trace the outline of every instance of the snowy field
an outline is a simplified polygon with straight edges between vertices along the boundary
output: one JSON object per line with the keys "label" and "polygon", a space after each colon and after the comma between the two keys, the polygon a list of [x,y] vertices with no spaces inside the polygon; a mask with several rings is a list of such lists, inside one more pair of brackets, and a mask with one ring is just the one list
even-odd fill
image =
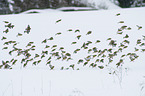
{"label": "snowy field", "polygon": [[[82,49],[78,54],[73,54],[74,50],[81,47],[84,42],[91,41],[93,42],[89,47],[92,48],[95,46],[100,49],[109,48],[107,39],[111,38],[118,41],[116,42],[121,42],[124,35],[128,33],[130,43],[127,49],[123,51],[124,54],[130,52],[134,52],[134,46],[136,46],[136,40],[141,39],[145,33],[145,7],[142,8],[136,8],[126,9],[114,8],[118,10],[114,10],[86,11],[80,12],[63,12],[56,10],[31,10],[34,11],[38,11],[41,13],[29,14],[24,13],[13,15],[1,15],[0,22],[0,39],[4,36],[8,38],[5,40],[0,40],[0,62],[14,58],[18,59],[17,63],[12,66],[13,70],[0,70],[0,96],[145,96],[145,89],[142,87],[145,86],[145,70],[144,72],[145,67],[144,62],[145,53],[141,52],[138,52],[139,58],[131,63],[129,59],[125,59],[123,66],[117,69],[115,65],[117,61],[120,57],[118,55],[115,59],[114,63],[103,69],[99,69],[98,67],[93,68],[88,65],[84,66],[81,64],[76,64],[79,59],[87,56],[88,52]],[[49,46],[57,45],[57,48],[64,47],[66,51],[72,54],[73,60],[67,61],[60,61],[62,60],[55,61],[56,58],[52,59],[52,65],[55,66],[53,71],[49,68],[44,57],[43,61],[36,66],[32,66],[32,62],[27,64],[26,68],[22,68],[19,60],[23,57],[16,57],[14,53],[11,57],[7,51],[11,49],[3,50],[1,49],[6,46],[2,44],[6,41],[9,40],[15,40],[19,42],[17,46],[24,49],[28,42],[33,41],[37,49],[32,53],[33,56],[36,52],[41,54],[42,49],[47,50],[43,48],[45,48],[46,44],[51,45]],[[2,32],[6,29],[3,21],[7,21],[14,24],[14,28],[10,29],[9,33],[5,34]],[[131,30],[125,30],[123,35],[117,34],[117,29],[124,25],[131,27]],[[71,64],[75,64],[75,71],[71,68],[68,70],[64,70],[60,71],[60,67],[68,68]],[[29,24],[31,28],[30,34],[25,34],[24,31]],[[118,71],[118,73],[113,75],[109,74],[111,67]],[[51,37],[55,39],[46,43],[47,44],[42,43],[43,40]],[[99,39],[101,42],[96,46],[94,42]],[[24,35],[17,37],[18,32]],[[76,37],[81,34],[81,38],[78,40]],[[143,27],[140,29],[138,29],[137,25]],[[121,21],[124,21],[124,23],[117,23]],[[90,31],[93,33],[86,35]],[[75,44],[70,44],[73,42],[78,42]],[[120,16],[116,16],[119,12]],[[57,33],[61,33],[60,35],[56,35]],[[79,29],[79,32],[74,32]],[[106,65],[105,63],[99,65]],[[127,70],[123,69],[127,67]],[[81,69],[78,71],[77,69]]]}

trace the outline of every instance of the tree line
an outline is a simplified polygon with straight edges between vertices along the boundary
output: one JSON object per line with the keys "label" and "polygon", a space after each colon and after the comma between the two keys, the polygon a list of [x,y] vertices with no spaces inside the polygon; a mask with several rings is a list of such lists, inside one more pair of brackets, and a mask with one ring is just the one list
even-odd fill
{"label": "tree line", "polygon": [[143,6],[145,4],[145,0],[116,0],[114,1],[118,1],[120,7],[124,8],[128,8],[132,6],[137,7]]}
{"label": "tree line", "polygon": [[[14,13],[18,13],[31,9],[38,9],[53,8],[57,8],[66,6],[70,6],[83,7],[90,5],[89,3],[88,5],[88,0],[11,0],[13,1],[7,0],[0,0],[0,14],[7,14]],[[135,7],[139,7],[144,5],[145,7],[145,0],[109,0],[112,1],[116,4],[117,1],[117,5],[123,8],[128,8],[133,6]]]}
{"label": "tree line", "polygon": [[22,12],[30,9],[38,9],[53,8],[57,8],[67,6],[74,6],[79,7],[77,6],[82,7],[88,6],[83,2],[81,1],[88,1],[86,0],[12,0],[12,2],[11,2],[7,0],[0,0],[0,6],[1,6],[0,10],[0,14],[16,13]]}

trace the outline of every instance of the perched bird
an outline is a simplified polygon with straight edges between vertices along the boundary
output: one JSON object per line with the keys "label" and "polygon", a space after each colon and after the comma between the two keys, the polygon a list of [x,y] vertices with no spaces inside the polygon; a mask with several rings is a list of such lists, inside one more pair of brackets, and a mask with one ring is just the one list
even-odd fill
{"label": "perched bird", "polygon": [[135,25],[138,27],[138,30],[142,29],[142,26]]}
{"label": "perched bird", "polygon": [[60,19],[55,22],[57,23],[61,21],[63,20],[61,19]]}
{"label": "perched bird", "polygon": [[122,15],[119,13],[117,14],[115,15],[117,16]]}

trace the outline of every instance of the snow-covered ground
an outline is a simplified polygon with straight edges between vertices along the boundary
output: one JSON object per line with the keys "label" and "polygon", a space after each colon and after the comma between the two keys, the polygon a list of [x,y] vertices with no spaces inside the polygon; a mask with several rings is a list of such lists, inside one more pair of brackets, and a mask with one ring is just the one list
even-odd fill
{"label": "snow-covered ground", "polygon": [[144,90],[141,91],[141,86],[139,85],[143,83],[143,73],[137,72],[138,71],[133,72],[129,71],[125,77],[124,75],[123,81],[121,86],[116,77],[116,76],[109,75],[105,70],[99,71],[101,70],[91,71],[58,71],[38,70],[17,70],[7,71],[1,70],[0,74],[1,78],[0,87],[0,95],[3,96],[117,96],[144,96]]}
{"label": "snow-covered ground", "polygon": [[[145,64],[144,66],[145,58],[144,60],[145,54],[141,52],[138,52],[139,58],[133,62],[131,62],[126,58],[122,68],[115,69],[119,71],[116,75],[109,75],[109,67],[105,67],[104,69],[94,68],[89,67],[89,65],[85,66],[81,64],[76,64],[79,59],[84,57],[88,54],[85,50],[81,50],[78,54],[73,54],[74,50],[81,47],[84,42],[91,41],[93,42],[88,48],[93,48],[95,45],[99,49],[109,48],[107,39],[110,37],[118,42],[122,42],[122,35],[117,34],[117,30],[123,25],[126,25],[132,28],[132,30],[124,30],[123,36],[128,33],[130,42],[128,49],[122,52],[125,53],[130,52],[134,52],[134,46],[136,46],[136,40],[141,39],[145,32],[145,24],[144,20],[145,14],[145,8],[133,8],[131,9],[120,9],[114,10],[100,11],[66,12],[62,12],[58,11],[54,12],[49,12],[49,10],[45,10],[45,12],[34,14],[28,14],[6,15],[1,15],[0,22],[1,26],[0,27],[0,39],[4,36],[8,38],[5,40],[0,40],[0,48],[2,49],[4,41],[15,40],[20,43],[16,46],[24,49],[28,42],[33,41],[37,49],[31,54],[33,55],[36,53],[41,54],[42,49],[47,50],[43,48],[45,48],[46,44],[41,44],[43,40],[52,37],[55,39],[53,41],[49,41],[46,43],[50,46],[57,45],[57,51],[60,47],[64,47],[66,51],[72,54],[73,60],[69,61],[55,61],[55,59],[52,60],[52,63],[55,67],[53,71],[50,71],[49,67],[46,63],[46,59],[49,59],[44,57],[43,61],[36,66],[32,66],[32,63],[28,63],[28,65],[26,68],[22,68],[19,60],[23,57],[17,57],[8,55],[8,51],[6,50],[0,50],[0,61],[15,58],[19,61],[13,66],[13,70],[0,70],[0,96],[117,96],[145,96],[145,89],[142,88],[145,82],[144,74]],[[15,25],[13,29],[10,29],[10,32],[6,34],[2,33],[5,29],[3,21],[8,21]],[[58,71],[63,66],[66,68],[70,66],[71,64],[75,64],[75,69],[80,68],[80,71],[73,71],[70,67],[70,70]],[[29,24],[31,28],[30,34],[25,34],[24,31]],[[100,40],[102,42],[97,45],[94,43],[96,40]],[[116,61],[109,66],[115,68]],[[138,27],[135,25],[142,26],[142,29],[138,30]],[[86,35],[88,31],[92,31],[92,34]],[[18,33],[24,34],[22,36],[17,37]],[[81,38],[78,40],[76,37],[81,34]],[[78,44],[71,44],[74,40]],[[121,21],[124,21],[124,23],[117,23]],[[80,30],[80,32],[75,32],[75,30]],[[127,71],[123,69],[123,68],[127,67]],[[56,35],[56,33],[61,33],[60,35]],[[118,55],[115,60],[119,59]],[[116,16],[119,12],[120,16]],[[99,65],[105,65],[104,63]],[[38,9],[34,11],[39,11]],[[61,20],[57,23],[55,22]]]}

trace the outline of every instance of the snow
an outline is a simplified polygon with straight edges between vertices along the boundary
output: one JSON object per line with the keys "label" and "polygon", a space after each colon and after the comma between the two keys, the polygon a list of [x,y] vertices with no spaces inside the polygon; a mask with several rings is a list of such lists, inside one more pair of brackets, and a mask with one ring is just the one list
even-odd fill
{"label": "snow", "polygon": [[[25,68],[21,68],[20,61],[13,66],[13,70],[0,70],[0,77],[1,75],[0,84],[0,96],[117,96],[145,96],[145,89],[141,89],[141,84],[145,84],[144,71],[145,67],[144,62],[145,53],[138,53],[140,57],[134,62],[130,62],[127,58],[125,61],[122,68],[127,67],[128,69],[127,71],[121,68],[117,69],[119,73],[115,75],[109,75],[109,67],[102,69],[96,68],[92,68],[88,66],[83,67],[83,64],[76,64],[80,58],[84,58],[88,54],[85,50],[81,50],[78,54],[74,54],[73,51],[85,42],[89,40],[94,42],[97,40],[101,40],[101,43],[96,47],[102,49],[109,47],[106,40],[110,37],[119,42],[123,39],[121,36],[116,34],[118,28],[125,24],[119,24],[118,22],[123,20],[127,26],[129,26],[133,29],[130,31],[125,31],[130,37],[131,44],[129,46],[128,50],[122,52],[126,53],[134,50],[134,43],[137,39],[142,37],[145,33],[145,24],[144,20],[145,14],[145,7],[141,8],[122,9],[112,10],[89,11],[77,12],[59,12],[61,11],[54,12],[47,10],[43,11],[39,10],[32,10],[34,11],[38,11],[41,13],[33,14],[25,14],[1,15],[0,22],[1,26],[0,27],[0,38],[5,35],[10,40],[15,40],[19,41],[18,47],[24,48],[28,42],[33,41],[36,46],[36,51],[31,53],[33,54],[36,52],[40,54],[45,45],[40,42],[47,38],[54,37],[54,41],[48,41],[48,45],[53,46],[51,45],[57,44],[58,48],[63,46],[67,52],[72,53],[73,60],[68,62],[62,61],[55,61],[55,59],[52,60],[52,63],[55,67],[55,69],[51,71],[49,70],[49,66],[46,66],[45,60],[35,67],[30,64]],[[15,25],[14,29],[11,29],[7,35],[3,34],[2,31],[5,30],[3,21],[8,21]],[[5,60],[13,58],[7,54],[7,51],[0,50],[0,61]],[[68,66],[76,63],[75,69],[80,68],[80,71],[73,71],[72,69],[68,70],[60,71],[61,66],[70,67]],[[24,34],[24,30],[29,24],[31,28],[30,34]],[[16,37],[17,33],[21,33],[24,35],[21,37]],[[77,41],[77,45],[71,45],[71,41]],[[0,44],[0,48],[3,49],[3,42],[1,39]],[[137,29],[136,25],[142,26],[143,28],[139,30]],[[74,33],[75,29],[80,29],[80,33]],[[81,35],[83,36],[79,39],[81,40],[77,40],[76,36]],[[86,35],[87,31],[92,31],[92,34]],[[63,33],[59,36],[55,34],[59,32]],[[115,68],[115,63],[109,66]],[[68,32],[69,28],[73,30],[72,32]],[[88,47],[96,46],[94,43]],[[121,16],[115,16],[120,12]],[[56,21],[61,19],[57,24]],[[14,57],[19,59],[22,57]],[[117,61],[118,57],[114,59]]]}
{"label": "snow", "polygon": [[51,9],[33,9],[19,13],[22,14],[29,14],[36,13],[34,14],[38,13],[42,13],[55,12],[61,12],[59,10]]}
{"label": "snow", "polygon": [[[140,73],[133,72],[129,72],[127,76],[124,77],[121,87],[120,85],[117,78],[114,76],[109,75],[106,71],[102,70],[102,71],[97,70],[95,71],[57,71],[39,70],[13,70],[9,71],[2,71],[0,72],[1,80],[0,85],[1,83],[0,91],[0,95],[3,96],[11,96],[9,95],[16,96],[98,96],[96,95],[103,96],[130,96],[137,96],[144,93],[140,91],[140,85],[143,79],[142,78],[140,74]],[[144,74],[143,72],[142,75]]]}
{"label": "snow", "polygon": [[83,11],[88,10],[98,10],[90,7],[60,7],[62,8],[52,9],[31,9],[27,11],[22,12],[19,14],[33,14],[31,13],[35,14],[44,13],[44,14],[52,12],[60,12],[69,10],[76,11],[81,11],[85,10]]}
{"label": "snow", "polygon": [[8,0],[9,3],[14,3],[14,1],[12,0]]}
{"label": "snow", "polygon": [[9,4],[9,8],[12,12],[13,10],[13,6],[11,5],[15,2],[12,0],[8,0]]}
{"label": "snow", "polygon": [[[93,10],[95,8],[87,7],[63,7],[56,9],[61,11],[66,10],[75,10],[73,11],[77,10],[75,11],[80,10]],[[96,10],[97,10],[97,9],[96,8]]]}
{"label": "snow", "polygon": [[106,8],[108,10],[116,9],[120,9],[120,7],[116,5],[112,2],[109,0],[89,0],[87,1],[91,3],[89,4],[93,4],[94,2],[96,9],[102,9]]}

